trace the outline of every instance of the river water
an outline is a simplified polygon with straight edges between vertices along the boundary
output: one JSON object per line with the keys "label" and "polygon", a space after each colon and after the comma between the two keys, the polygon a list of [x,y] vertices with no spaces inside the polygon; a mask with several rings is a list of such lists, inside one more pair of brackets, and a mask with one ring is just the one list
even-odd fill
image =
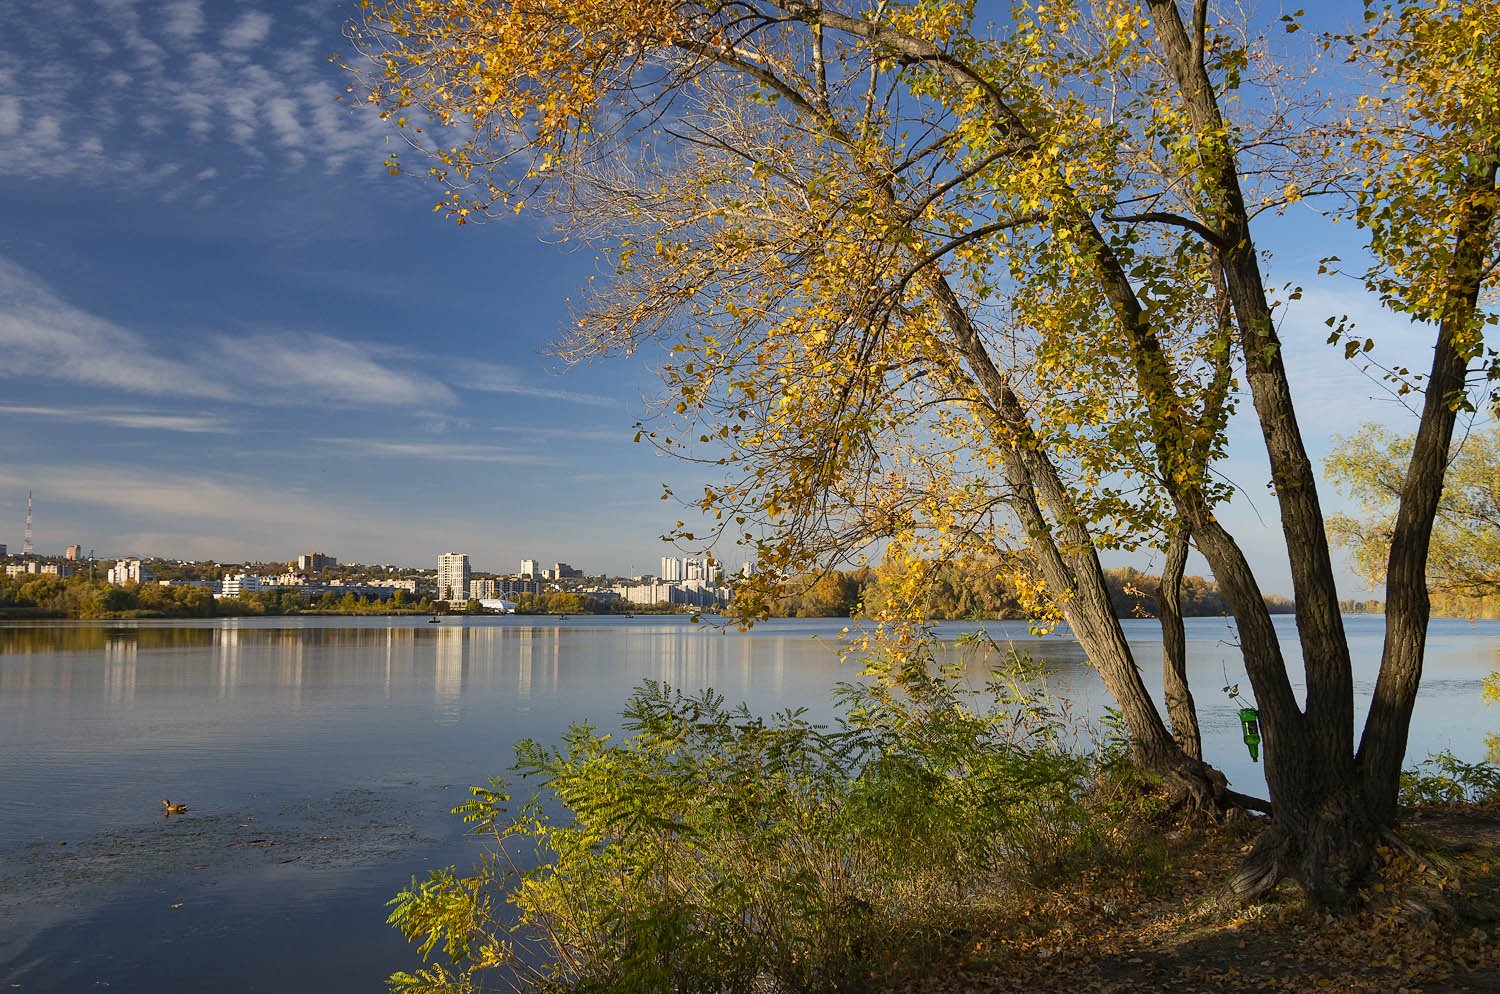
{"label": "river water", "polygon": [[[27,991],[379,992],[388,973],[414,965],[413,952],[384,922],[386,901],[413,877],[435,866],[473,864],[478,845],[448,809],[466,799],[466,787],[505,770],[519,738],[555,742],[568,723],[584,719],[611,729],[630,690],[647,678],[690,690],[709,687],[762,713],[803,706],[816,718],[831,718],[830,689],[858,672],[839,660],[839,621],[776,620],[742,634],[675,618],[506,619],[235,619],[206,622],[44,623],[0,626],[0,987]],[[1484,757],[1484,734],[1500,728],[1500,712],[1479,703],[1480,680],[1499,665],[1500,623],[1437,620],[1429,638],[1427,674],[1413,722],[1411,758],[1446,747],[1468,761]],[[1190,674],[1204,724],[1207,756],[1246,792],[1263,793],[1264,782],[1241,742],[1235,707],[1219,689],[1229,682],[1249,686],[1224,619],[1189,619]],[[1082,717],[1097,716],[1108,700],[1079,648],[1065,633],[1036,638],[1021,624],[989,624],[989,635],[1045,662],[1049,689]],[[1380,650],[1381,618],[1349,617],[1358,694],[1369,695]],[[1160,645],[1155,621],[1125,622],[1151,686],[1159,689]],[[162,799],[188,804],[187,814],[164,818]],[[939,625],[939,638],[950,640],[975,625]],[[1293,622],[1279,619],[1290,647]]]}

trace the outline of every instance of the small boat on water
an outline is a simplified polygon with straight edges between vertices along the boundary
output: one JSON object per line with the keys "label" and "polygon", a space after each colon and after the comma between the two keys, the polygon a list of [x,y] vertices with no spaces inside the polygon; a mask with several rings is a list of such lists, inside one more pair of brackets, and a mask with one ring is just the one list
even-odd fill
{"label": "small boat on water", "polygon": [[428,619],[427,623],[432,624],[440,624],[440,618],[436,616],[433,616]]}

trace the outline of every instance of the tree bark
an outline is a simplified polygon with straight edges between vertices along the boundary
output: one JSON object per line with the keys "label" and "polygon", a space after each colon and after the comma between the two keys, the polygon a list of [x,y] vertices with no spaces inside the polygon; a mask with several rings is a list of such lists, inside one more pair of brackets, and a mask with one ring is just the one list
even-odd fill
{"label": "tree bark", "polygon": [[1346,908],[1361,881],[1374,865],[1375,847],[1386,824],[1369,807],[1356,772],[1353,751],[1353,679],[1315,475],[1300,432],[1283,359],[1253,241],[1235,157],[1198,44],[1188,35],[1175,0],[1146,0],[1159,41],[1185,110],[1202,139],[1205,187],[1213,192],[1204,221],[1221,239],[1223,272],[1246,365],[1246,375],[1269,460],[1291,570],[1307,689],[1305,712],[1294,697],[1272,622],[1242,551],[1201,502],[1182,499],[1180,509],[1221,585],[1237,622],[1244,658],[1261,713],[1267,778],[1274,807],[1274,827],[1247,864],[1248,879],[1274,882],[1275,871],[1296,875],[1316,905]]}
{"label": "tree bark", "polygon": [[1393,530],[1387,575],[1386,631],[1381,667],[1357,757],[1367,801],[1382,823],[1394,820],[1401,771],[1411,716],[1422,673],[1430,608],[1427,581],[1428,552],[1472,346],[1462,344],[1472,335],[1485,258],[1496,216],[1496,185],[1499,151],[1464,184],[1468,202],[1455,235],[1455,250],[1419,427],[1405,478]]}
{"label": "tree bark", "polygon": [[1194,701],[1187,679],[1187,655],[1185,629],[1181,608],[1181,588],[1188,552],[1189,539],[1187,529],[1179,524],[1171,531],[1160,583],[1158,604],[1163,643],[1163,676],[1164,696],[1173,738],[1187,755],[1202,760],[1201,735]]}

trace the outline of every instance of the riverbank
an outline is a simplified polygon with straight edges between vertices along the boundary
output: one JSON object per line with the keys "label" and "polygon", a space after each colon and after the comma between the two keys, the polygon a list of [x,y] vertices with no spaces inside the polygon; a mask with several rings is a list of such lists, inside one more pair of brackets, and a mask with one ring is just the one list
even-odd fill
{"label": "riverbank", "polygon": [[883,994],[1076,994],[1121,994],[1144,991],[1183,994],[1334,991],[1379,994],[1402,991],[1447,994],[1500,990],[1500,805],[1424,808],[1407,818],[1401,830],[1428,866],[1395,857],[1371,892],[1370,909],[1344,919],[1312,913],[1291,885],[1283,885],[1275,902],[1244,908],[1217,899],[1217,889],[1253,841],[1254,825],[1169,834],[1170,869],[1155,877],[1094,879],[1012,900],[955,942],[941,967],[884,979],[874,987]]}

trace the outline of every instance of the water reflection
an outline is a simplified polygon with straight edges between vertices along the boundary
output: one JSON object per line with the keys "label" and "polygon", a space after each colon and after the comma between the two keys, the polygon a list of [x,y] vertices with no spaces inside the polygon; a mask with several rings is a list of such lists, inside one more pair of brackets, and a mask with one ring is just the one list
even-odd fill
{"label": "water reflection", "polygon": [[133,640],[111,640],[105,644],[105,669],[104,680],[106,696],[111,706],[132,706],[135,697],[136,681],[136,669],[139,647]]}
{"label": "water reflection", "polygon": [[[650,679],[680,687],[714,686],[730,697],[750,692],[781,694],[791,651],[805,664],[810,646],[803,640],[748,638],[674,624],[630,628],[524,624],[346,627],[244,625],[235,619],[201,627],[30,626],[0,629],[0,694],[10,706],[23,706],[35,697],[58,703],[99,699],[115,707],[131,707],[143,680],[155,688],[211,687],[214,701],[232,703],[248,688],[275,689],[282,704],[296,710],[307,687],[354,684],[379,686],[386,700],[427,677],[440,721],[459,721],[466,694],[477,681],[488,690],[507,687],[517,712],[530,712],[538,698],[554,698],[561,687],[575,688],[583,671],[606,666],[613,684]],[[820,665],[837,659],[831,643],[810,648]]]}
{"label": "water reflection", "polygon": [[[806,706],[813,721],[831,718],[829,687],[858,673],[838,661],[837,622],[791,621],[730,635],[672,619],[553,621],[515,618],[456,621],[270,618],[178,624],[25,624],[0,627],[0,904],[0,975],[36,990],[85,990],[106,981],[114,991],[178,989],[355,991],[378,989],[385,973],[409,964],[410,950],[382,925],[382,903],[415,872],[473,859],[472,840],[448,813],[469,785],[506,769],[518,738],[556,743],[569,722],[586,719],[605,730],[616,730],[621,702],[645,678],[694,692],[708,686],[759,713]],[[1496,716],[1478,703],[1478,681],[1493,667],[1500,626],[1434,622],[1426,681],[1413,724],[1413,753],[1448,746],[1465,759],[1479,759]],[[1249,793],[1263,787],[1241,744],[1234,707],[1215,690],[1243,672],[1222,620],[1192,619],[1189,637],[1208,756]],[[1096,676],[1070,639],[1033,637],[1021,626],[992,626],[991,635],[1046,662],[1050,688],[1085,715],[1106,702]],[[1368,688],[1382,635],[1379,621],[1350,620],[1359,687]],[[1158,686],[1160,649],[1154,624],[1129,622],[1126,628],[1149,683]],[[214,905],[213,920],[233,923],[218,931],[183,932],[184,914],[171,909],[186,887],[190,909]],[[37,918],[6,917],[6,895],[25,895]],[[190,802],[190,814],[163,824],[161,797]],[[312,981],[313,971],[330,962],[360,973]],[[964,626],[944,625],[939,634],[951,640]],[[249,951],[242,935],[269,937]],[[79,949],[110,951],[81,962]],[[31,853],[51,854],[32,867]]]}
{"label": "water reflection", "polygon": [[434,690],[441,721],[456,722],[459,717],[459,704],[463,693],[464,681],[466,632],[464,628],[453,626],[446,626],[437,630],[436,637],[434,676]]}

